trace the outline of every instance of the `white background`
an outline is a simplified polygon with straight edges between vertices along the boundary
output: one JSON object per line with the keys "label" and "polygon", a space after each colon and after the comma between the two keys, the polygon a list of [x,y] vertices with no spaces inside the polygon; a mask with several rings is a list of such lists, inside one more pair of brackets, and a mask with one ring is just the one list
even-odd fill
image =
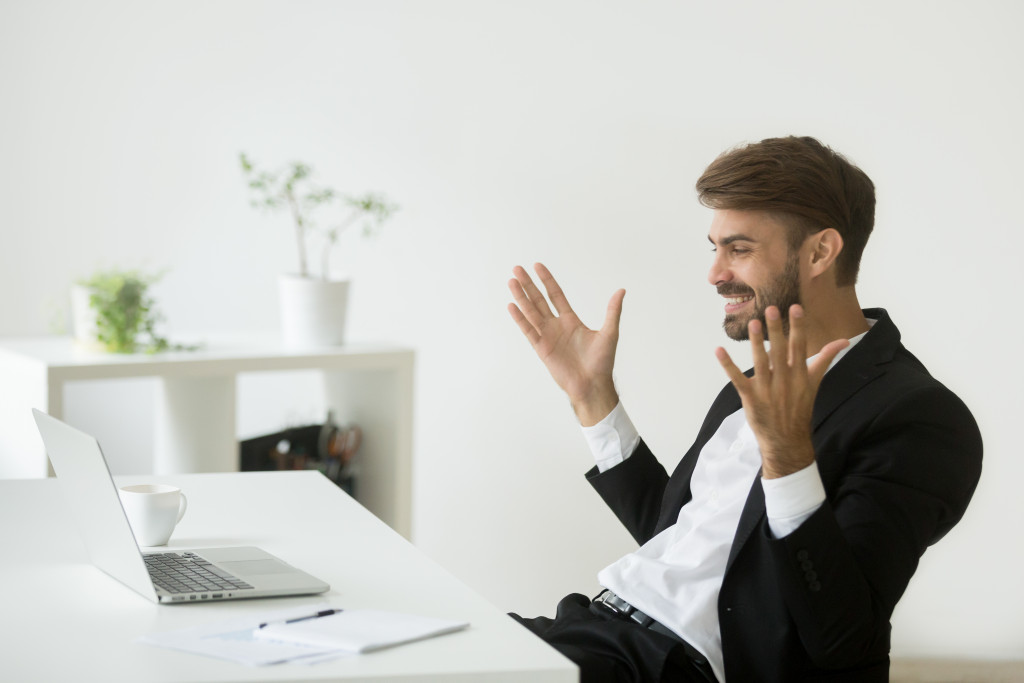
{"label": "white background", "polygon": [[[616,377],[624,400],[641,433],[670,468],[689,445],[713,396],[725,380],[712,352],[722,342],[720,302],[707,282],[709,212],[696,204],[692,183],[718,153],[737,143],[786,134],[816,135],[863,167],[879,188],[876,231],[865,255],[859,288],[862,305],[887,307],[913,351],[974,410],[986,440],[986,469],[964,521],[926,556],[894,619],[894,653],[1007,657],[1024,655],[1021,416],[1019,265],[1024,246],[1020,201],[1024,5],[1016,2],[521,2],[6,2],[0,8],[0,336],[45,335],[66,324],[68,285],[100,268],[113,266],[166,272],[155,290],[171,337],[190,331],[277,330],[276,276],[297,264],[288,217],[252,211],[237,163],[239,150],[269,164],[306,160],[324,182],[349,191],[386,190],[403,208],[374,242],[352,241],[336,263],[355,276],[349,338],[405,343],[417,349],[414,530],[417,545],[504,610],[547,615],[565,592],[596,593],[596,571],[634,547],[582,478],[590,458],[569,407],[507,315],[507,281],[513,264],[548,263],[585,321],[598,326],[612,291],[627,288]],[[152,384],[136,381],[75,388],[68,397],[68,418],[95,432],[106,445],[116,473],[146,471],[150,456]],[[238,429],[245,435],[323,417],[309,376],[282,379],[247,378]],[[742,360],[744,346],[724,342]]]}

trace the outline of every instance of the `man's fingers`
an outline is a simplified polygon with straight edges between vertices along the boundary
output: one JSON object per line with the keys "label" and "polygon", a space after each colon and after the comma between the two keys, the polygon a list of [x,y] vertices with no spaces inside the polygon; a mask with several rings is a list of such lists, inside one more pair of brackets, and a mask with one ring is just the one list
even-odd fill
{"label": "man's fingers", "polygon": [[554,317],[544,296],[535,284],[525,269],[520,266],[516,266],[513,270],[513,275],[528,299],[532,302],[539,315],[545,318]]}
{"label": "man's fingers", "polygon": [[770,371],[770,366],[768,354],[764,346],[764,335],[760,320],[754,319],[748,323],[748,333],[754,366],[754,377],[767,378]]}
{"label": "man's fingers", "polygon": [[747,378],[743,373],[735,364],[725,349],[719,346],[715,351],[716,357],[732,383],[737,390],[742,395],[746,385]]}
{"label": "man's fingers", "polygon": [[777,306],[772,305],[767,307],[765,314],[767,337],[770,343],[770,358],[773,369],[777,371],[788,364],[788,352],[786,336],[784,329],[784,324],[779,310]]}
{"label": "man's fingers", "polygon": [[547,292],[548,297],[555,308],[559,315],[575,315],[564,294],[560,287],[548,269],[542,263],[535,263],[534,268],[538,275]]}
{"label": "man's fingers", "polygon": [[804,313],[802,307],[794,303],[789,310],[790,333],[788,342],[788,362],[798,378],[806,375],[807,368],[806,359],[806,343]]}
{"label": "man's fingers", "polygon": [[524,315],[516,304],[510,303],[507,308],[511,316],[532,346],[537,344],[540,339],[540,335],[534,326]]}
{"label": "man's fingers", "polygon": [[808,369],[809,379],[813,384],[816,387],[822,378],[836,356],[840,352],[849,345],[849,339],[839,339],[831,342],[825,345],[818,354],[814,361]]}
{"label": "man's fingers", "polygon": [[609,301],[606,313],[606,317],[602,329],[603,332],[610,334],[617,338],[619,333],[619,322],[621,317],[623,300],[625,295],[625,289],[620,289],[614,293]]}
{"label": "man's fingers", "polygon": [[514,279],[508,280],[508,286],[521,312],[534,326],[539,328],[545,320],[554,317],[543,296],[523,269],[517,266],[513,271]]}

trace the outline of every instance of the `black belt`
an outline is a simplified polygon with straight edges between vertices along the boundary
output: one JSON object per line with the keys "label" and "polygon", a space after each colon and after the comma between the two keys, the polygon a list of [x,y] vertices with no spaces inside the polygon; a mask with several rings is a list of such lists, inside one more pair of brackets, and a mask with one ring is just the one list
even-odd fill
{"label": "black belt", "polygon": [[594,598],[594,602],[602,605],[617,615],[628,618],[642,626],[671,637],[677,640],[682,640],[678,635],[620,597],[610,590],[606,590]]}
{"label": "black belt", "polygon": [[680,643],[684,648],[688,657],[696,667],[706,675],[710,674],[709,680],[715,681],[707,658],[686,641],[673,631],[620,597],[610,590],[606,590],[594,598],[593,602],[602,606],[617,616],[631,620],[643,627],[655,632],[668,636]]}

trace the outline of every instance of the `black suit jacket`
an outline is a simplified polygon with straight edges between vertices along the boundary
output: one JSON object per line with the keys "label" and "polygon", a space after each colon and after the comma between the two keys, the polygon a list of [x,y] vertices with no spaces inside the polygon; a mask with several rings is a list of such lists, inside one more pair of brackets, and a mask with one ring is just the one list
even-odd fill
{"label": "black suit jacket", "polygon": [[[783,539],[774,539],[768,527],[760,476],[754,480],[737,528],[719,596],[718,607],[726,678],[732,683],[754,681],[887,681],[891,614],[915,570],[921,555],[960,520],[975,489],[981,470],[982,444],[977,425],[966,406],[901,345],[899,332],[882,308],[863,311],[878,322],[824,377],[816,399],[813,416],[813,444],[827,500],[799,529]],[[726,417],[742,407],[730,383],[715,400],[694,443],[670,477],[643,442],[629,459],[601,474],[594,468],[586,476],[640,545],[676,522],[681,507],[691,498],[689,483],[700,451]]]}

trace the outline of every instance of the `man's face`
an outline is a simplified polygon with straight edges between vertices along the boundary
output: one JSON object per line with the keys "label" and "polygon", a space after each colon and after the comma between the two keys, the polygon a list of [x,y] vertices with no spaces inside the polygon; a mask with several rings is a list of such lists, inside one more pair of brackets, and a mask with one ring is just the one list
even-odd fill
{"label": "man's face", "polygon": [[716,209],[708,238],[714,246],[714,260],[707,279],[726,300],[723,326],[728,336],[735,340],[748,340],[748,321],[758,318],[766,331],[765,312],[769,305],[777,305],[783,317],[784,327],[788,335],[788,311],[791,304],[800,303],[799,259],[797,251],[791,251],[788,244],[786,228],[770,216],[760,212]]}

